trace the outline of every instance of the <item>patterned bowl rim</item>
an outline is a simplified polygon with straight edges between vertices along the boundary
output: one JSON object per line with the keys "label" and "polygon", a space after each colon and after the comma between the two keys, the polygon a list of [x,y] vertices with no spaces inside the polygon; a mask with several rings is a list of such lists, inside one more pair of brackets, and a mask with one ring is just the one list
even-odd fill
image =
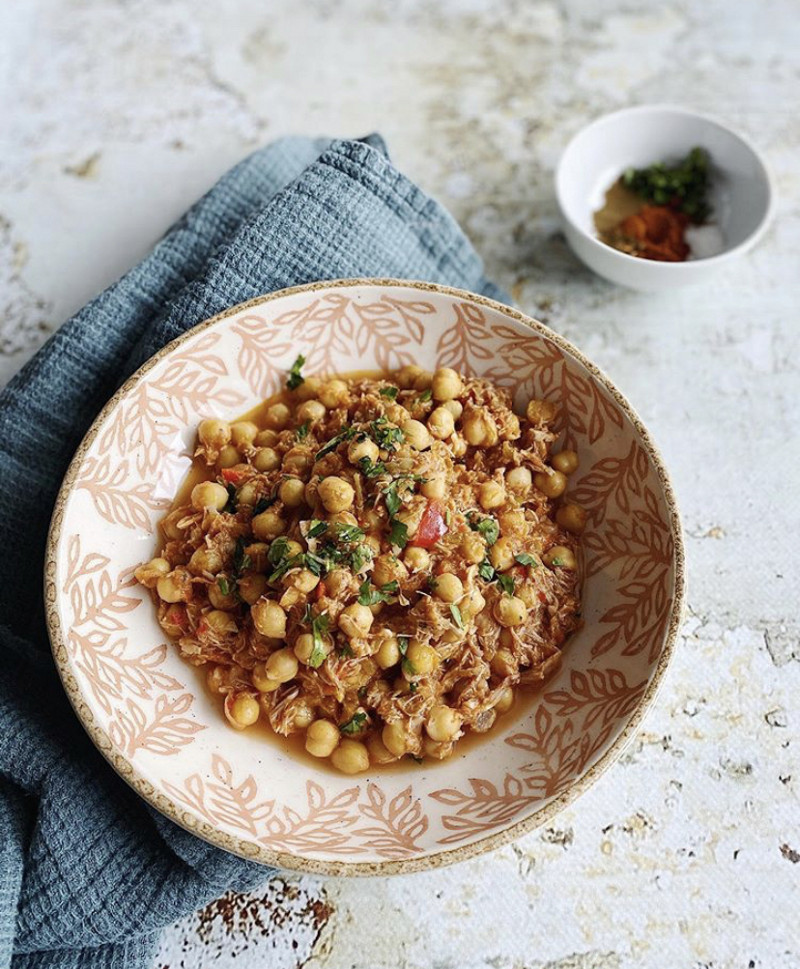
{"label": "patterned bowl rim", "polygon": [[[428,282],[388,278],[353,278],[307,283],[269,293],[231,307],[194,326],[160,349],[120,386],[99,413],[74,454],[56,499],[46,546],[44,577],[45,611],[53,657],[66,694],[83,728],[110,765],[146,802],[175,823],[212,844],[244,858],[279,868],[326,876],[384,876],[429,870],[460,862],[504,846],[546,823],[593,785],[630,743],[657,695],[673,653],[685,606],[685,555],[681,522],[674,491],[662,458],[638,414],[612,381],[575,346],[539,321],[507,305],[469,291]],[[158,792],[114,746],[105,732],[94,723],[94,717],[69,667],[58,607],[59,593],[55,582],[58,550],[66,504],[72,492],[85,455],[107,417],[154,366],[195,335],[229,317],[285,297],[348,287],[399,287],[446,296],[488,308],[531,328],[577,360],[610,394],[635,429],[658,476],[667,509],[674,546],[674,596],[663,645],[655,669],[628,721],[600,758],[566,789],[537,811],[471,843],[410,859],[361,862],[310,859],[296,854],[272,851],[213,829],[196,830],[187,824],[180,809],[168,798]]]}

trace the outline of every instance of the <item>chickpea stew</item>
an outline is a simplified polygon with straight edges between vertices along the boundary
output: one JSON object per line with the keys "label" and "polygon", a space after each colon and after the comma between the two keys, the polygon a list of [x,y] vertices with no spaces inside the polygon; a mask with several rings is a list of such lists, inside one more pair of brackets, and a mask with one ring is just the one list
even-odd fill
{"label": "chickpea stew", "polygon": [[412,365],[379,378],[302,376],[300,356],[289,374],[286,391],[250,417],[231,423],[209,418],[199,425],[195,461],[204,471],[187,500],[179,498],[161,524],[164,540],[160,555],[136,569],[136,579],[153,592],[160,625],[189,663],[202,666],[231,726],[243,730],[262,719],[279,735],[303,734],[306,751],[350,775],[403,757],[447,759],[465,734],[488,732],[521,689],[535,689],[557,670],[566,639],[580,625],[578,542],[587,519],[584,510],[564,497],[578,455],[566,449],[552,455],[556,404],[532,399],[522,419],[513,412],[509,393],[484,379],[463,377],[449,368],[430,373]]}

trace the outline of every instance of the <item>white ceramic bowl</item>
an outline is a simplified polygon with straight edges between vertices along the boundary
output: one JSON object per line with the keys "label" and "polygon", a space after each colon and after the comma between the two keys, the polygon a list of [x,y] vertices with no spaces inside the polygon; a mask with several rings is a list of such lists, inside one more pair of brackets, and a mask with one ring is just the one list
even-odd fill
{"label": "white ceramic bowl", "polygon": [[[156,808],[195,833],[233,852],[278,866],[338,874],[391,873],[441,865],[495,847],[545,821],[590,784],[619,753],[652,700],[672,650],[683,599],[683,555],[679,522],[666,473],[645,429],[622,396],[590,362],[557,335],[512,309],[472,294],[421,283],[363,280],[312,284],[250,301],[194,328],[158,353],[116,393],[87,434],[66,476],[53,517],[46,567],[46,610],[55,659],[70,699],[94,742],[123,777]],[[197,671],[184,662],[158,626],[152,603],[131,572],[157,548],[157,524],[188,467],[199,420],[210,415],[232,419],[278,390],[298,352],[306,355],[306,374],[391,368],[415,361],[430,369],[445,365],[492,378],[512,391],[519,407],[533,396],[562,401],[562,441],[578,450],[581,466],[571,479],[570,494],[590,512],[582,557],[584,626],[567,645],[562,669],[530,705],[513,708],[486,738],[442,763],[426,763],[349,777],[293,755],[258,730],[238,732],[228,726]]]}
{"label": "white ceramic bowl", "polygon": [[[557,166],[555,181],[556,194],[569,246],[586,265],[610,281],[635,289],[654,291],[706,281],[717,269],[746,252],[760,239],[769,224],[774,204],[774,192],[765,160],[748,141],[710,117],[678,107],[645,104],[605,115],[585,127],[570,141]],[[680,160],[696,145],[706,149],[711,157],[713,178],[710,200],[713,207],[713,220],[721,231],[724,249],[716,255],[677,263],[657,262],[627,255],[598,240],[593,221],[593,213],[603,206],[605,192],[627,167],[644,167],[659,161]]]}

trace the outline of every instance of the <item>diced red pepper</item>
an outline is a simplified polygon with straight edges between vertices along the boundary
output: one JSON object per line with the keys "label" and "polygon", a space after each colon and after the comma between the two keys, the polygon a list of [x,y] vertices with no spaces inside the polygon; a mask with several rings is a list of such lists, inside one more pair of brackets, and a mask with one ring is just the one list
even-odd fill
{"label": "diced red pepper", "polygon": [[537,593],[537,595],[540,602],[542,603],[546,603],[547,601],[547,597],[545,593],[541,591]]}
{"label": "diced red pepper", "polygon": [[185,632],[187,628],[188,618],[185,608],[180,605],[172,605],[165,615],[165,620],[169,625],[176,626]]}
{"label": "diced red pepper", "polygon": [[234,467],[222,469],[221,474],[226,483],[238,484],[242,479],[245,473],[244,470]]}
{"label": "diced red pepper", "polygon": [[316,588],[316,597],[317,601],[321,600],[327,593],[327,590],[324,581],[321,580],[318,584]]}
{"label": "diced red pepper", "polygon": [[410,544],[417,547],[430,548],[438,542],[448,531],[441,505],[437,500],[430,500],[423,514],[416,534]]}

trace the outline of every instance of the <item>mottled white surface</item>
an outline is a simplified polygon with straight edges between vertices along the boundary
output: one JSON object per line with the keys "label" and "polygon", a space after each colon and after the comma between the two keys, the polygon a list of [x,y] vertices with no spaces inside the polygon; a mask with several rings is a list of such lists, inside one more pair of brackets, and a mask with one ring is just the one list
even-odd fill
{"label": "mottled white surface", "polygon": [[[571,338],[612,376],[650,426],[673,474],[688,537],[690,616],[659,701],[624,760],[549,827],[502,851],[448,870],[394,879],[350,882],[289,877],[249,896],[231,899],[165,933],[157,966],[457,969],[677,969],[795,969],[800,963],[800,740],[800,646],[798,640],[800,349],[800,142],[798,60],[800,21],[796,0],[751,0],[632,4],[619,0],[571,0],[562,4],[517,0],[282,0],[208,4],[178,0],[2,0],[0,20],[0,376],[5,381],[64,318],[143,255],[169,223],[234,161],[267,139],[290,132],[356,135],[379,129],[399,166],[446,203],[470,233],[494,277],[512,291],[520,306]],[[648,101],[678,102],[717,114],[759,143],[773,168],[780,197],[776,222],[759,248],[706,287],[653,297],[615,289],[575,263],[558,230],[550,176],[561,147],[578,126],[607,109]]]}

